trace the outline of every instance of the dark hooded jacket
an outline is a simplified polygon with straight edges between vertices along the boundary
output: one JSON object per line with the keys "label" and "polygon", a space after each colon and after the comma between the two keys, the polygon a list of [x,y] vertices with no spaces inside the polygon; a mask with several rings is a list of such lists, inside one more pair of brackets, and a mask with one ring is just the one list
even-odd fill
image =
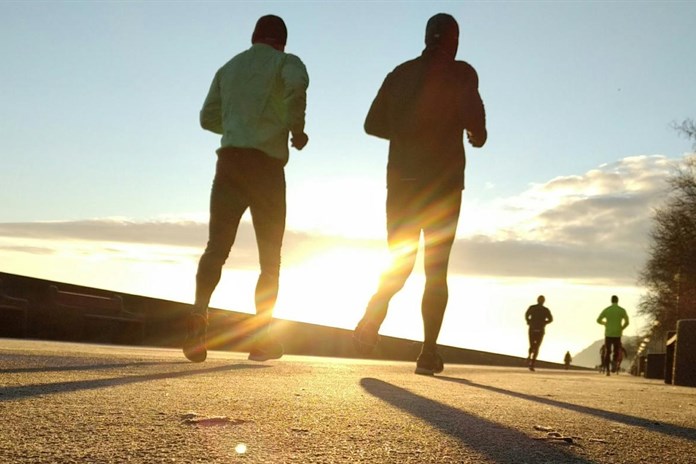
{"label": "dark hooded jacket", "polygon": [[393,187],[397,183],[406,181],[420,184],[424,187],[464,188],[465,151],[463,141],[464,131],[468,132],[472,145],[479,147],[485,143],[487,137],[484,106],[478,90],[478,76],[474,68],[466,62],[455,60],[456,48],[435,45],[427,45],[421,56],[397,66],[385,79],[367,115],[364,128],[367,133],[390,141],[387,171],[387,187]]}

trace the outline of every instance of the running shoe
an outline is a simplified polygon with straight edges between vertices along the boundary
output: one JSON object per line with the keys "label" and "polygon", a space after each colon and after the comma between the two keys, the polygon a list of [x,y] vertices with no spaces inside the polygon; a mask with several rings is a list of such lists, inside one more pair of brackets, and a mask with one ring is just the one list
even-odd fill
{"label": "running shoe", "polygon": [[249,360],[260,362],[264,362],[269,360],[278,359],[283,356],[284,352],[282,344],[275,342],[267,341],[267,342],[256,344],[250,351],[248,357]]}
{"label": "running shoe", "polygon": [[417,360],[417,365],[415,370],[415,374],[432,376],[432,375],[441,373],[444,369],[444,365],[442,357],[435,351],[422,351]]}
{"label": "running shoe", "polygon": [[353,333],[353,343],[356,350],[360,355],[368,355],[373,351],[379,340],[378,329],[379,331],[379,325],[372,321],[363,318],[356,327]]}
{"label": "running shoe", "polygon": [[208,324],[206,315],[191,313],[187,319],[187,337],[183,345],[183,352],[187,359],[193,362],[199,363],[205,361],[207,357],[206,339],[207,327]]}

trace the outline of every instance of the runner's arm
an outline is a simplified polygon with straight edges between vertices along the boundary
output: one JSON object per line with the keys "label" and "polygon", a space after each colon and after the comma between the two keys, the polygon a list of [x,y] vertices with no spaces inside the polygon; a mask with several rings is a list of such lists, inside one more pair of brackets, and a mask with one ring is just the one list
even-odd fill
{"label": "runner's arm", "polygon": [[217,134],[223,134],[222,119],[222,106],[218,75],[217,72],[212,82],[207,96],[200,112],[200,124],[202,128]]}
{"label": "runner's arm", "polygon": [[387,98],[390,74],[385,79],[377,95],[372,103],[365,120],[364,127],[365,132],[370,135],[385,139],[390,139],[391,133],[389,119],[388,96]]}
{"label": "runner's arm", "polygon": [[309,77],[304,63],[296,55],[288,54],[282,69],[282,78],[284,83],[285,91],[284,99],[287,109],[287,118],[288,130],[296,137],[304,134],[305,124],[306,98],[306,92],[309,85]]}

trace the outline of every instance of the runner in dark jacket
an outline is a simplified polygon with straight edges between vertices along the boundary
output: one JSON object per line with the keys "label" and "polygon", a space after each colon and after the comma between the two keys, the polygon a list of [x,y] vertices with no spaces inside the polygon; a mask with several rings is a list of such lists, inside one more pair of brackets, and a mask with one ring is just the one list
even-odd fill
{"label": "runner in dark jacket", "polygon": [[448,299],[447,270],[450,253],[455,236],[464,184],[465,154],[463,140],[465,132],[472,147],[482,147],[487,138],[484,107],[478,91],[478,76],[473,67],[465,62],[455,60],[458,45],[459,29],[454,18],[446,13],[431,17],[426,27],[426,47],[421,56],[397,66],[385,79],[367,115],[365,129],[367,133],[390,141],[387,171],[387,236],[394,262],[382,276],[378,290],[368,303],[364,316],[355,330],[356,347],[362,352],[368,352],[377,344],[378,330],[385,318],[390,300],[403,286],[414,266],[421,230],[424,236],[424,254],[426,281],[422,304],[424,342],[415,373],[430,375],[443,371],[443,362],[435,349]]}
{"label": "runner in dark jacket", "polygon": [[537,304],[529,306],[525,314],[525,319],[529,327],[529,346],[527,359],[529,370],[535,371],[535,364],[538,354],[545,332],[545,326],[554,320],[549,309],[544,306],[545,300],[545,296],[541,295],[537,299]]}

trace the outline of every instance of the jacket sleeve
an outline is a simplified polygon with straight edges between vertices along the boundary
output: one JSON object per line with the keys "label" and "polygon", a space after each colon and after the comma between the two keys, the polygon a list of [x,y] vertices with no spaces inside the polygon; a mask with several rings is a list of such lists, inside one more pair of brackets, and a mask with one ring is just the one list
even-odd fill
{"label": "jacket sleeve", "polygon": [[391,133],[389,121],[389,105],[388,92],[389,80],[390,74],[385,79],[376,97],[372,103],[365,120],[364,129],[367,134],[386,139],[390,139]]}
{"label": "jacket sleeve", "polygon": [[223,134],[222,119],[222,107],[219,80],[219,71],[215,76],[211,85],[207,96],[200,112],[200,124],[203,129],[219,134]]}
{"label": "jacket sleeve", "polygon": [[466,112],[467,116],[465,124],[469,141],[474,147],[481,147],[485,144],[487,139],[486,118],[484,105],[478,89],[479,80],[478,75],[474,68],[470,66],[471,94],[468,100]]}
{"label": "jacket sleeve", "polygon": [[298,56],[287,54],[280,74],[284,84],[284,100],[287,110],[287,118],[288,130],[293,133],[300,133],[304,132],[305,124],[306,98],[306,93],[309,83],[309,77],[305,66]]}
{"label": "jacket sleeve", "polygon": [[599,324],[605,325],[605,323],[603,320],[605,317],[605,310],[603,310],[598,317],[596,322]]}

